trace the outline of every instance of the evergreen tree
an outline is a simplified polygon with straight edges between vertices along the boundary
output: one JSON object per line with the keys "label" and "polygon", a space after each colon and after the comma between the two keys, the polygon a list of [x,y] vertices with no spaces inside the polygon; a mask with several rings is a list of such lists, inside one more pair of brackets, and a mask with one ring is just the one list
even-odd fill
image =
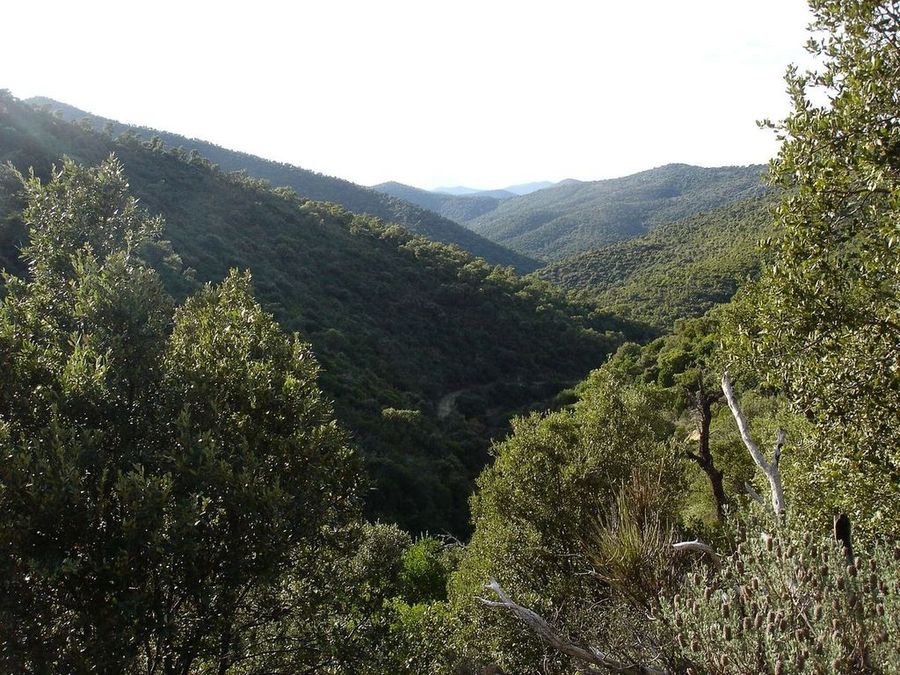
{"label": "evergreen tree", "polygon": [[870,531],[895,532],[900,528],[900,103],[900,4],[895,0],[812,0],[814,33],[807,47],[821,65],[818,71],[802,73],[792,68],[786,76],[794,110],[777,129],[784,141],[770,172],[785,194],[777,213],[781,234],[774,243],[776,259],[759,283],[738,306],[738,321],[745,348],[739,360],[751,353],[770,383],[786,392],[800,411],[816,424],[821,433],[818,453],[806,458],[804,478],[811,507],[827,519],[830,511],[843,511]]}
{"label": "evergreen tree", "polygon": [[[0,670],[40,672],[122,672],[137,668],[150,672],[185,673],[199,666],[226,667],[241,653],[247,609],[278,588],[284,576],[328,549],[355,512],[356,464],[316,384],[317,366],[308,347],[295,336],[286,336],[252,298],[249,276],[233,272],[219,287],[208,286],[178,310],[140,253],[160,236],[162,220],[149,217],[130,196],[121,165],[113,157],[96,168],[82,168],[68,160],[46,185],[33,177],[25,183],[30,244],[23,253],[30,273],[27,279],[7,277],[0,312],[0,365],[5,375],[0,400]],[[257,623],[279,618],[273,607],[251,619]]]}

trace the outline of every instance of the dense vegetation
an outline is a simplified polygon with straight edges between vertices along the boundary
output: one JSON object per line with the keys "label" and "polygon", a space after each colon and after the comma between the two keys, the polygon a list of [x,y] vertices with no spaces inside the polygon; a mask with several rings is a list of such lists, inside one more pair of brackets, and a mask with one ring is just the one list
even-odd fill
{"label": "dense vegetation", "polygon": [[[489,437],[502,432],[509,411],[547,403],[561,388],[578,379],[615,349],[628,325],[569,302],[546,283],[519,279],[509,269],[493,268],[459,250],[432,243],[374,219],[355,216],[335,206],[306,202],[287,191],[273,191],[251,180],[214,171],[204,160],[130,137],[117,142],[65,122],[6,96],[0,102],[0,160],[10,160],[24,172],[32,165],[43,176],[63,153],[86,163],[97,163],[114,150],[124,165],[132,190],[149,211],[166,215],[169,249],[158,248],[154,261],[171,292],[180,298],[204,281],[220,281],[234,268],[251,270],[260,300],[288,331],[300,330],[323,365],[322,385],[365,453],[374,490],[366,492],[369,511],[412,529],[463,533],[468,529],[467,500],[472,480],[484,465]],[[21,222],[5,210],[1,265],[24,274],[14,244],[26,241]],[[438,401],[447,394],[464,390],[479,403],[439,416]]]}
{"label": "dense vegetation", "polygon": [[115,672],[124,663],[139,663],[146,671],[189,672],[196,661],[228,661],[240,645],[248,610],[275,593],[296,564],[318,564],[354,516],[359,472],[346,440],[316,384],[317,366],[306,344],[285,334],[251,297],[248,277],[233,272],[218,286],[205,286],[176,311],[156,272],[139,256],[160,234],[162,222],[145,214],[128,195],[125,175],[114,161],[86,170],[69,161],[47,186],[30,179],[24,217],[32,235],[23,256],[29,267],[29,279],[7,277],[0,312],[0,358],[6,378],[0,396],[0,439],[5,451],[0,473],[0,626],[0,667],[7,672]]}
{"label": "dense vegetation", "polygon": [[[900,177],[896,149],[900,140],[896,93],[900,87],[900,2],[813,2],[815,39],[808,45],[823,66],[817,74],[787,74],[794,107],[789,119],[776,126],[786,139],[770,173],[782,191],[773,238],[766,243],[762,275],[731,302],[700,318],[677,323],[674,332],[645,346],[626,345],[580,388],[581,398],[571,411],[519,421],[512,437],[495,447],[496,463],[482,475],[474,502],[475,532],[452,580],[449,605],[433,619],[456,643],[456,650],[444,647],[440,663],[495,663],[516,672],[748,673],[900,673],[900,562],[897,430],[900,419],[898,345]],[[727,367],[740,378],[740,401],[721,374]],[[499,581],[485,589],[488,575]]]}
{"label": "dense vegetation", "polygon": [[656,226],[715,208],[732,201],[761,195],[763,188],[761,181],[762,168],[757,166],[705,168],[673,164],[621,178],[592,182],[568,182],[527,195],[506,200],[495,210],[466,224],[475,232],[523,254],[546,260],[555,260],[610,243],[643,235]]}
{"label": "dense vegetation", "polygon": [[594,297],[599,304],[622,316],[628,316],[648,323],[662,330],[670,330],[676,319],[700,316],[717,304],[728,302],[744,279],[758,270],[760,257],[759,243],[771,233],[772,199],[756,198],[733,202],[708,212],[656,227],[646,235],[582,253],[550,264],[539,270],[536,274],[563,287]]}
{"label": "dense vegetation", "polygon": [[127,125],[92,114],[58,101],[37,97],[30,100],[33,104],[57,113],[69,121],[87,125],[111,135],[133,134],[145,141],[158,138],[168,148],[181,148],[188,152],[193,151],[227,171],[243,171],[252,177],[268,181],[273,187],[289,187],[302,197],[313,200],[338,204],[354,213],[372,215],[389,222],[399,223],[411,231],[434,241],[455,245],[496,265],[513,266],[521,273],[530,272],[538,266],[536,262],[479,236],[449,219],[417,206],[409,200],[399,199],[336,177],[327,176],[291,165],[271,161],[245,153],[226,149],[206,141],[191,139],[169,132]]}
{"label": "dense vegetation", "polygon": [[814,73],[788,72],[787,81],[793,107],[789,119],[774,128],[787,139],[772,164],[773,178],[785,193],[775,216],[779,234],[773,244],[774,260],[758,283],[746,290],[733,351],[743,356],[768,384],[786,393],[800,412],[816,423],[822,459],[812,489],[821,510],[835,504],[877,531],[900,532],[900,313],[900,121],[898,99],[900,88],[900,3],[867,1],[852,3],[815,3],[817,32],[807,48],[823,65]]}
{"label": "dense vegetation", "polygon": [[[130,138],[116,144],[26,108],[8,96],[0,100],[0,148],[19,161],[65,147],[82,155],[116,148],[128,170],[113,157],[90,169],[68,159],[47,179],[23,179],[9,166],[0,177],[4,241],[24,240],[18,274],[5,276],[0,311],[0,594],[0,668],[8,672],[293,673],[628,673],[636,674],[853,673],[900,674],[900,398],[900,231],[900,114],[900,0],[811,0],[817,73],[788,72],[793,112],[776,127],[784,142],[769,171],[779,200],[760,258],[760,273],[731,299],[649,341],[625,342],[552,410],[520,416],[505,439],[495,443],[471,501],[474,530],[468,542],[413,536],[393,524],[367,521],[359,506],[367,481],[341,416],[379,439],[364,448],[370,472],[405,455],[435,490],[455,476],[439,441],[455,430],[407,404],[418,389],[391,389],[388,366],[407,364],[409,380],[429,367],[444,391],[463,372],[466,385],[510,368],[521,377],[558,377],[586,352],[530,352],[553,345],[545,330],[570,347],[608,349],[625,336],[590,329],[606,320],[543,286],[390,226],[212,170],[205,161]],[[488,315],[495,323],[478,337],[493,346],[457,350],[455,364],[439,350],[390,356],[389,334],[410,350],[428,348],[416,336],[459,347]],[[453,392],[448,419],[461,425],[460,410],[490,406],[489,382]],[[461,333],[430,334],[413,312],[420,297],[430,316],[452,311]],[[754,205],[737,203],[725,239],[739,239],[755,226]],[[673,226],[676,237],[715,237],[714,221],[698,215]],[[256,246],[257,289],[276,315],[255,300],[249,275],[213,264],[245,263]],[[379,321],[365,312],[400,309],[377,293],[400,294],[406,314]],[[327,294],[297,270],[333,276],[335,287]],[[199,284],[185,263],[199,263],[216,283]],[[357,258],[365,269],[389,269],[402,283],[357,271]],[[320,374],[306,335],[334,371]],[[316,382],[339,392],[334,414]],[[166,242],[156,210],[172,212]],[[345,374],[373,377],[341,390]],[[362,369],[356,352],[386,368]],[[126,174],[149,208],[131,199]],[[315,321],[337,321],[338,337]],[[518,343],[505,330],[532,331]],[[358,318],[327,311],[325,300]],[[305,333],[285,334],[276,319]],[[405,407],[382,407],[394,395]],[[367,414],[386,426],[365,427]],[[363,395],[381,396],[370,410]],[[373,347],[357,335],[380,337]]]}

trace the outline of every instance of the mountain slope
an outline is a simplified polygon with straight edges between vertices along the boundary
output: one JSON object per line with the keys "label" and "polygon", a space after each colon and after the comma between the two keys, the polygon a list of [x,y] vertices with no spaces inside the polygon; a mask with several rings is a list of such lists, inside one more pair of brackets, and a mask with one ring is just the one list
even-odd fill
{"label": "mountain slope", "polygon": [[372,186],[373,190],[417,205],[458,223],[464,223],[497,208],[503,199],[485,194],[457,195],[432,192],[395,182],[388,182]]}
{"label": "mountain slope", "polygon": [[772,221],[770,211],[774,197],[767,195],[730,203],[711,211],[659,226],[646,235],[576,255],[551,264],[537,272],[539,276],[567,288],[594,296],[600,304],[614,311],[649,323],[663,330],[669,330],[676,319],[703,315],[713,305],[729,301],[742,279],[758,269],[759,253],[757,242],[771,233]]}
{"label": "mountain slope", "polygon": [[[507,411],[546,405],[568,382],[582,378],[627,336],[636,339],[630,325],[569,301],[553,287],[533,279],[522,279],[502,268],[491,267],[456,248],[434,243],[372,218],[356,216],[336,206],[303,200],[286,190],[270,190],[258,181],[220,172],[203,159],[134,138],[117,141],[66,122],[0,93],[0,164],[8,160],[24,172],[31,166],[43,177],[63,153],[91,165],[115,152],[126,168],[132,191],[150,212],[163,214],[167,221],[166,235],[188,271],[182,275],[170,250],[155,251],[153,259],[173,293],[182,298],[201,282],[222,280],[230,268],[251,269],[258,298],[286,329],[299,331],[311,344],[323,367],[321,385],[335,402],[339,419],[351,429],[366,458],[372,482],[368,507],[371,515],[395,521],[411,529],[465,533],[468,524],[467,501],[473,479],[486,462],[489,437],[503,432]],[[13,272],[24,273],[13,247],[25,240],[15,200],[8,197],[9,180],[0,177],[0,251],[0,262]],[[475,410],[438,415],[438,404],[449,392],[475,392],[482,404]]]}
{"label": "mountain slope", "polygon": [[110,135],[133,133],[144,139],[159,137],[164,144],[171,148],[181,147],[188,151],[195,150],[202,156],[227,171],[245,171],[251,176],[269,181],[272,185],[289,187],[303,197],[319,201],[334,202],[355,213],[374,215],[387,221],[399,223],[414,232],[436,241],[455,245],[494,264],[511,265],[521,273],[532,271],[538,266],[533,260],[509,250],[480,236],[452,221],[412,204],[345,180],[320,174],[297,167],[268,160],[245,153],[226,149],[207,142],[157,130],[127,125],[95,115],[52,99],[36,96],[28,102],[57,112],[68,121],[86,120],[97,130],[106,129]]}
{"label": "mountain slope", "polygon": [[673,164],[621,178],[601,181],[568,183],[504,201],[497,209],[467,223],[468,227],[488,238],[523,254],[548,260],[554,260],[614,242],[642,235],[656,226],[720,206],[729,202],[758,195],[763,191],[760,181],[762,166],[705,168]]}

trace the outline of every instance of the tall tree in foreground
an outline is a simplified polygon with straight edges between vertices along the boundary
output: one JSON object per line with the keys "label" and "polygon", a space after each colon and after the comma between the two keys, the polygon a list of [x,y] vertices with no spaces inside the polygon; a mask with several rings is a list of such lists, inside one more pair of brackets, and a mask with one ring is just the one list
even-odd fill
{"label": "tall tree in foreground", "polygon": [[822,433],[815,454],[803,458],[801,499],[824,519],[833,510],[843,511],[872,532],[891,533],[900,528],[900,202],[900,3],[895,0],[812,0],[813,36],[807,46],[820,65],[819,71],[802,73],[792,68],[786,76],[794,109],[784,122],[774,126],[784,141],[770,172],[785,194],[776,214],[781,233],[774,243],[775,262],[736,308],[742,344],[741,357],[756,356],[754,365],[776,387],[785,392]]}
{"label": "tall tree in foreground", "polygon": [[[140,254],[162,231],[161,219],[148,217],[130,196],[121,165],[112,158],[96,168],[82,168],[68,160],[46,185],[33,178],[25,182],[30,245],[23,253],[30,271],[27,280],[7,276],[0,311],[0,445],[0,670],[39,672],[118,672],[185,673],[200,667],[224,671],[243,651],[244,621],[263,622],[280,618],[273,600],[285,576],[324,553],[355,512],[356,464],[316,385],[317,366],[306,344],[285,334],[252,298],[248,276],[233,273],[218,287],[208,286],[178,310]],[[248,618],[248,607],[268,609]]]}

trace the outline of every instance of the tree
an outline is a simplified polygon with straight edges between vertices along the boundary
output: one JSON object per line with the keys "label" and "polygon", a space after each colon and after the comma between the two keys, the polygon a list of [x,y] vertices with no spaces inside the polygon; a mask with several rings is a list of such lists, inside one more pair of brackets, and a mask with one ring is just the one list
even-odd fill
{"label": "tree", "polygon": [[[642,347],[632,344],[623,345],[605,367],[622,373],[629,379],[656,385],[669,394],[668,406],[678,423],[677,434],[685,438],[686,447],[683,456],[700,470],[709,489],[702,488],[702,495],[708,494],[714,508],[715,522],[724,523],[726,507],[739,503],[745,492],[744,483],[752,477],[752,466],[739,439],[730,437],[732,424],[723,401],[723,394],[716,374],[721,368],[720,308],[716,308],[701,317],[677,321],[673,332]],[[702,521],[711,520],[704,515],[710,511],[703,496],[697,495],[690,505],[693,517],[703,514]],[[689,472],[698,478],[699,472]]]}
{"label": "tree", "polygon": [[652,389],[629,385],[620,377],[603,368],[592,374],[576,407],[542,417],[536,414],[513,422],[513,435],[494,448],[495,461],[478,479],[479,490],[472,501],[475,532],[450,583],[450,599],[460,630],[457,639],[461,653],[483,663],[492,661],[516,673],[543,668],[548,672],[568,672],[556,653],[543,651],[526,630],[503,614],[486,610],[475,598],[483,593],[484,579],[493,575],[514,594],[528,598],[539,611],[552,612],[574,630],[597,636],[599,641],[627,641],[628,622],[635,618],[626,613],[617,617],[612,632],[602,625],[610,610],[609,589],[586,572],[593,567],[585,552],[599,516],[608,512],[620,490],[637,476],[651,476],[656,510],[672,513],[681,494],[680,468],[663,440],[672,429],[660,415],[660,402]]}
{"label": "tree", "polygon": [[130,196],[122,166],[113,157],[95,168],[81,168],[68,159],[46,185],[33,177],[25,182],[30,244],[22,253],[29,266],[29,278],[7,277],[0,312],[0,365],[5,375],[0,400],[0,655],[4,670],[45,672],[130,671],[185,673],[200,666],[223,671],[245,650],[246,624],[279,620],[278,604],[265,605],[287,575],[325,553],[356,512],[357,465],[316,384],[317,366],[309,348],[296,336],[286,336],[252,298],[249,275],[233,272],[218,286],[207,286],[176,311],[156,272],[140,257],[143,249],[158,239],[163,221],[148,216]]}
{"label": "tree", "polygon": [[807,47],[821,65],[818,71],[802,73],[790,68],[787,78],[793,109],[787,120],[775,127],[783,141],[778,157],[771,164],[771,176],[785,193],[776,215],[781,232],[773,243],[775,261],[738,307],[737,321],[743,356],[752,353],[769,383],[786,392],[797,408],[820,430],[819,452],[806,458],[805,480],[823,518],[832,510],[844,511],[873,532],[892,533],[900,528],[900,281],[900,103],[900,4],[895,0],[812,0],[814,34]]}

